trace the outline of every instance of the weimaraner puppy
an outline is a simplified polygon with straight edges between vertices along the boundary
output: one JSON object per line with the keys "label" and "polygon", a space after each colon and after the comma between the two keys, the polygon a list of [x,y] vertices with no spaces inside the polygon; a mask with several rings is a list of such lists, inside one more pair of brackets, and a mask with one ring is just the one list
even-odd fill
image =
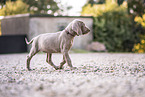
{"label": "weimaraner puppy", "polygon": [[[72,66],[71,60],[69,56],[68,52],[70,49],[72,45],[74,37],[77,35],[82,35],[86,34],[90,31],[81,20],[76,19],[74,20],[62,31],[55,33],[51,33],[41,34],[35,37],[34,37],[29,43],[25,37],[25,39],[27,44],[31,44],[32,42],[32,46],[29,54],[27,57],[27,69],[30,70],[31,70],[30,67],[30,61],[33,56],[40,51],[46,52],[47,53],[47,57],[46,62],[52,66],[57,70],[58,69],[62,69],[64,64],[67,62],[68,66],[72,69],[74,69],[76,68]],[[60,66],[55,66],[53,62],[51,60],[52,53],[62,53],[63,55],[63,60],[60,64]]]}

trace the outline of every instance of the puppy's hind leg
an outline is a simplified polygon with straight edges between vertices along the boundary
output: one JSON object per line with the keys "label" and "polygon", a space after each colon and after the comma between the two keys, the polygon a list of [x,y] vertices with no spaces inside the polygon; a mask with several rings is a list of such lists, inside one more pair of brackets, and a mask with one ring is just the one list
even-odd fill
{"label": "puppy's hind leg", "polygon": [[56,70],[59,69],[58,66],[55,66],[51,59],[52,55],[52,54],[47,53],[47,55],[46,62],[56,69]]}
{"label": "puppy's hind leg", "polygon": [[38,50],[37,50],[33,47],[32,47],[28,56],[27,57],[27,68],[30,72],[31,69],[30,68],[30,61],[35,54],[39,52]]}

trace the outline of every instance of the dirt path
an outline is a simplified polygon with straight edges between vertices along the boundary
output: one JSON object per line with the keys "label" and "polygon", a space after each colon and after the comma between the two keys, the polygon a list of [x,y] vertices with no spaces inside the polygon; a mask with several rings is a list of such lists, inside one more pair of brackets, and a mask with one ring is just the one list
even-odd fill
{"label": "dirt path", "polygon": [[[35,70],[30,72],[25,69],[26,54],[14,54],[0,55],[0,97],[145,97],[145,54],[122,54],[102,53],[91,53],[87,54],[70,54],[72,60],[73,66],[77,67],[77,70],[70,70],[66,64],[64,70],[55,70],[49,65],[45,62],[46,58],[46,54],[38,54],[32,59],[31,64],[31,68]],[[53,54],[53,62],[58,65],[62,59],[62,55],[58,54]]]}

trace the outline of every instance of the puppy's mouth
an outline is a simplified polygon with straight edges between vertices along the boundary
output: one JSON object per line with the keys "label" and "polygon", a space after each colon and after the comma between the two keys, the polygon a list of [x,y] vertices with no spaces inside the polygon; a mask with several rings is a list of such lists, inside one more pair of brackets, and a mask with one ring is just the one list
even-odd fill
{"label": "puppy's mouth", "polygon": [[88,29],[85,31],[84,31],[83,35],[88,33],[89,32],[91,31]]}

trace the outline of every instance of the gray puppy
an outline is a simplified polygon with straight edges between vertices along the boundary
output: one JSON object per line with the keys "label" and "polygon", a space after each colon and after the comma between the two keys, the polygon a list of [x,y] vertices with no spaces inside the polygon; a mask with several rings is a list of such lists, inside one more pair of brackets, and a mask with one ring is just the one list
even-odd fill
{"label": "gray puppy", "polygon": [[[51,33],[41,34],[35,37],[34,37],[29,43],[25,37],[25,39],[27,44],[31,44],[32,42],[32,46],[29,54],[27,57],[27,69],[30,70],[31,70],[30,67],[30,61],[33,56],[40,51],[46,52],[47,53],[47,57],[46,62],[52,66],[57,70],[58,69],[62,69],[64,64],[67,62],[68,66],[72,69],[74,69],[76,68],[72,66],[71,60],[69,56],[68,52],[70,49],[72,45],[74,37],[77,35],[82,35],[86,34],[90,31],[81,20],[78,20],[76,19],[74,20],[62,31],[55,33]],[[52,53],[62,53],[63,55],[63,60],[60,64],[60,66],[55,66],[51,60]]]}

